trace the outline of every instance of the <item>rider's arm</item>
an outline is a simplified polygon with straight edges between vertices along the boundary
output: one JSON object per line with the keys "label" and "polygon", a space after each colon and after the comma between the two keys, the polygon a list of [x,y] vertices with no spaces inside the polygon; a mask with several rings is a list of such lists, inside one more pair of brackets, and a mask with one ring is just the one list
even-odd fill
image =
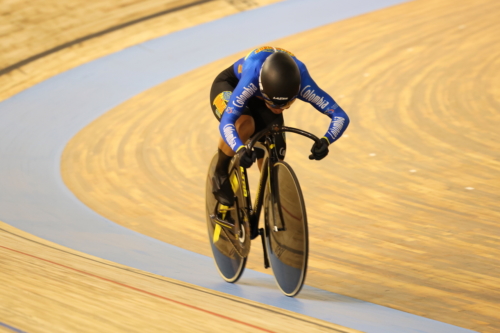
{"label": "rider's arm", "polygon": [[236,152],[240,147],[244,145],[237,133],[235,125],[236,121],[240,117],[246,106],[249,98],[250,98],[258,91],[258,83],[252,81],[254,80],[246,80],[242,77],[232,94],[223,113],[220,123],[219,130],[222,137],[232,150]]}
{"label": "rider's arm", "polygon": [[304,65],[302,63],[300,67],[301,69],[301,87],[298,98],[303,101],[308,102],[319,111],[332,119],[328,130],[324,136],[330,144],[340,138],[348,126],[350,121],[349,118],[345,112],[334,100],[331,96],[318,87],[318,86],[311,77]]}

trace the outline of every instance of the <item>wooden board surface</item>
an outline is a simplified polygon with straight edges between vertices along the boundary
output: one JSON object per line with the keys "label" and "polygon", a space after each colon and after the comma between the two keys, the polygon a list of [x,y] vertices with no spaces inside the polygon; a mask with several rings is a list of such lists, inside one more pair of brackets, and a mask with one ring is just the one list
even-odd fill
{"label": "wooden board surface", "polygon": [[55,75],[85,63],[133,45],[177,31],[243,11],[274,3],[281,0],[247,0],[243,1],[225,0],[213,0],[191,7],[189,6],[201,0],[117,0],[112,2],[95,0],[69,0],[65,1],[55,0],[44,1],[8,0],[0,4],[0,73],[8,67],[59,46],[112,28],[170,10],[171,12],[149,19],[137,23],[76,44],[47,55],[0,76],[0,101],[5,99],[31,86]]}
{"label": "wooden board surface", "polygon": [[[329,25],[273,43],[290,50],[306,63],[313,77],[350,115],[352,122],[345,136],[331,148],[331,155],[321,163],[307,160],[310,142],[289,135],[287,159],[297,172],[305,194],[310,223],[310,269],[306,284],[482,332],[500,332],[500,283],[498,254],[500,249],[500,158],[499,154],[500,52],[500,3],[492,0],[468,1],[419,0]],[[210,85],[216,75],[244,52],[174,79],[135,97],[101,117],[73,138],[64,152],[62,166],[64,181],[80,200],[102,215],[129,228],[195,252],[210,255],[204,216],[204,187],[207,164],[216,148],[217,123],[210,110],[208,98]],[[329,120],[304,103],[297,102],[285,115],[286,124],[301,127],[320,135],[326,130]],[[254,243],[248,267],[263,271],[259,241]]]}
{"label": "wooden board surface", "polygon": [[187,332],[201,331],[206,332],[236,331],[243,332],[338,332],[353,333],[357,331],[288,311],[246,300],[134,269],[71,250],[32,236],[0,221],[0,322],[27,332]]}

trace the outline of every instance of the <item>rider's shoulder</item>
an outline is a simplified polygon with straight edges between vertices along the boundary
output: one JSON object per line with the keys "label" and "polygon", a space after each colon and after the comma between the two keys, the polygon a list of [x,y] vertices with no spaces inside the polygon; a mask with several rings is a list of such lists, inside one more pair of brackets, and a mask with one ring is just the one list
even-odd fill
{"label": "rider's shoulder", "polygon": [[260,67],[267,57],[276,52],[284,53],[289,55],[295,61],[301,72],[307,71],[305,64],[300,60],[299,60],[295,54],[285,49],[280,47],[268,46],[264,46],[254,49],[248,53],[246,57],[243,58],[245,63],[249,65],[254,65],[260,69]]}
{"label": "rider's shoulder", "polygon": [[248,58],[262,57],[266,58],[273,53],[278,52],[286,53],[292,57],[296,56],[291,52],[285,49],[279,47],[269,46],[262,46],[257,48],[256,48],[249,52],[245,58],[245,60],[250,59]]}
{"label": "rider's shoulder", "polygon": [[306,65],[300,60],[299,59],[295,57],[296,58],[293,58],[298,67],[301,74],[305,72],[308,72]]}
{"label": "rider's shoulder", "polygon": [[238,75],[254,75],[259,72],[262,65],[265,60],[272,54],[276,52],[280,52],[285,53],[291,56],[297,64],[301,72],[306,69],[304,64],[291,52],[285,49],[279,47],[269,46],[262,46],[252,50],[243,58],[239,60],[235,65],[235,71],[237,71]]}

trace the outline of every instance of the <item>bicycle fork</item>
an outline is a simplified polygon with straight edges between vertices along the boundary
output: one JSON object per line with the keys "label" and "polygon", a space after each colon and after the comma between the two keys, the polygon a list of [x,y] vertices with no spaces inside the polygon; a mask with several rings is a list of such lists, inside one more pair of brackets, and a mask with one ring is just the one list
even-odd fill
{"label": "bicycle fork", "polygon": [[258,228],[259,220],[261,213],[264,197],[265,187],[267,183],[267,179],[269,174],[269,160],[267,157],[263,164],[262,169],[259,185],[256,196],[255,204],[251,220],[251,238],[253,239],[260,235],[262,243],[264,260],[264,266],[266,269],[270,267],[267,250],[265,243],[265,235],[264,228]]}

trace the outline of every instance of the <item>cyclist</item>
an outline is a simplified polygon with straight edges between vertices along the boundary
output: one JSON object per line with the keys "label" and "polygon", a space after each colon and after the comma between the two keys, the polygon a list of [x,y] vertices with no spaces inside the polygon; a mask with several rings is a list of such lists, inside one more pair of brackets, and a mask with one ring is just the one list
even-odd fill
{"label": "cyclist", "polygon": [[[240,154],[240,165],[248,169],[259,157],[259,167],[264,153],[261,149],[247,153],[244,143],[254,134],[272,124],[283,125],[283,111],[289,108],[297,98],[305,102],[309,102],[317,110],[331,118],[331,122],[327,132],[321,139],[321,145],[314,144],[311,150],[310,159],[321,160],[328,154],[328,146],[341,137],[350,122],[347,115],[330,96],[318,87],[311,77],[305,65],[290,52],[281,48],[269,46],[263,46],[252,51],[245,57],[237,61],[218,75],[212,85],[210,95],[211,106],[214,114],[220,123],[219,128],[221,136],[218,146],[218,159],[213,180],[214,197],[223,205],[230,206],[234,205],[234,193],[231,187],[228,175],[228,169],[231,158],[236,153]],[[280,159],[284,159],[286,151],[286,145],[285,138],[280,136],[275,140]]]}

